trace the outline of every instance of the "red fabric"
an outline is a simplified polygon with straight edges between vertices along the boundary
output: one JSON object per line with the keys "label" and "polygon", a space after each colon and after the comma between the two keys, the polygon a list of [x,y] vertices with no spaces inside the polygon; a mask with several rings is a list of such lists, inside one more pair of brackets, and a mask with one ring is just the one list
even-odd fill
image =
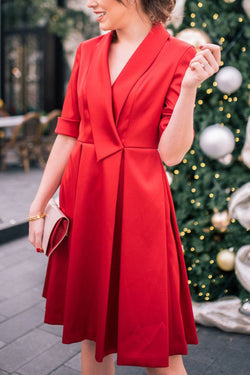
{"label": "red fabric", "polygon": [[59,248],[50,256],[43,294],[47,299],[45,322],[52,324],[63,324],[63,343],[72,343],[88,338],[96,341],[96,360],[101,362],[106,354],[117,352],[117,364],[154,367],[168,367],[170,354],[187,354],[187,344],[198,344],[183,253],[177,226],[171,192],[157,147],[162,132],[167,126],[179,94],[181,81],[190,61],[196,52],[194,47],[171,36],[162,25],[155,25],[133,55],[111,88],[108,66],[108,52],[113,32],[81,43],[78,49],[62,112],[55,132],[79,138],[72,151],[61,182],[60,193],[60,207],[71,220],[69,235]]}

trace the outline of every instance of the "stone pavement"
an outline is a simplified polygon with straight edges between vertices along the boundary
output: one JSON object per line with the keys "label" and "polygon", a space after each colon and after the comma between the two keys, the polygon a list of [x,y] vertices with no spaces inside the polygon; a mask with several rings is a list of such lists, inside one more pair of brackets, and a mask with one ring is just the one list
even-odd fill
{"label": "stone pavement", "polygon": [[[26,236],[4,244],[0,246],[0,375],[8,374],[17,375],[80,375],[80,343],[65,345],[61,343],[61,327],[43,324],[44,308],[44,301],[41,295],[47,260],[44,255],[37,254],[28,241]],[[250,336],[246,335],[224,332],[214,328],[203,327],[197,324],[199,345],[188,345],[188,355],[183,357],[188,375],[227,375],[231,374],[246,375],[250,374]],[[29,174],[25,174],[22,170],[13,169],[5,173],[0,173],[0,216],[5,220],[25,220],[30,202],[33,198],[41,176],[41,170],[33,168]],[[116,375],[146,375],[145,369],[138,367],[116,366]]]}

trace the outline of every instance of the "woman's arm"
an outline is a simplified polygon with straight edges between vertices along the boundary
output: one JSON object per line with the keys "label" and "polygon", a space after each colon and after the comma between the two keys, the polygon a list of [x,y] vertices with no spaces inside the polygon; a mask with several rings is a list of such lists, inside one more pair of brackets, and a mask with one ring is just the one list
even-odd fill
{"label": "woman's arm", "polygon": [[[38,215],[43,213],[48,202],[52,196],[53,196],[59,185],[65,168],[69,158],[71,152],[74,145],[76,141],[76,138],[64,135],[59,134],[56,138],[46,165],[42,178],[41,182],[35,197],[30,207],[29,216],[33,216]],[[44,219],[40,219],[35,221],[31,221],[29,227],[29,241],[37,248],[41,248],[42,236],[44,224]]]}
{"label": "woman's arm", "polygon": [[197,88],[202,82],[218,71],[220,63],[220,47],[213,44],[207,44],[201,48],[203,50],[195,55],[186,71],[182,81],[180,94],[176,103],[168,125],[162,133],[158,147],[161,158],[167,166],[172,166],[180,163],[186,153],[190,148],[192,144],[194,135],[193,124],[193,117]]}

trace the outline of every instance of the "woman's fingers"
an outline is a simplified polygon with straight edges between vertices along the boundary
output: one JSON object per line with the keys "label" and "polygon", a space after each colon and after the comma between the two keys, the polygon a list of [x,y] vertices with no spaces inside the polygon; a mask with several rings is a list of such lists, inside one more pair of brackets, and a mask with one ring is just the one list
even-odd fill
{"label": "woman's fingers", "polygon": [[221,51],[220,46],[219,46],[215,44],[207,43],[208,44],[204,44],[201,48],[200,46],[202,52],[205,52],[207,50],[210,52],[216,62],[218,66],[220,66],[221,58]]}
{"label": "woman's fingers", "polygon": [[[29,223],[29,240],[36,249],[42,249],[42,239],[44,227],[44,220],[42,219],[40,219]],[[40,251],[36,250],[39,252],[42,252]]]}

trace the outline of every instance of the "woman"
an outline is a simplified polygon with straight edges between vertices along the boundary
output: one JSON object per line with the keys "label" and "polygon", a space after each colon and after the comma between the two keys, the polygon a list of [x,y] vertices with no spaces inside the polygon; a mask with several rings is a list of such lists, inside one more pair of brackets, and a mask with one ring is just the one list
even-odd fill
{"label": "woman", "polygon": [[[171,166],[180,163],[193,141],[193,111],[197,87],[218,70],[220,62],[220,47],[207,43],[197,54],[194,47],[171,36],[160,23],[167,20],[174,6],[175,0],[88,0],[88,5],[96,15],[101,29],[111,31],[103,35],[81,43],[77,50],[74,64],[62,111],[56,130],[58,134],[52,150],[38,191],[30,209],[30,216],[42,214],[48,201],[60,184],[60,207],[71,220],[69,236],[51,256],[49,260],[43,295],[46,299],[45,323],[63,325],[63,343],[82,342],[82,371],[84,375],[103,374],[114,375],[113,353],[117,352],[117,365],[144,366],[149,374],[186,374],[181,355],[187,353],[187,344],[198,344],[183,254],[171,194],[162,161]],[[30,222],[30,241],[39,251],[44,224],[43,219]]]}

